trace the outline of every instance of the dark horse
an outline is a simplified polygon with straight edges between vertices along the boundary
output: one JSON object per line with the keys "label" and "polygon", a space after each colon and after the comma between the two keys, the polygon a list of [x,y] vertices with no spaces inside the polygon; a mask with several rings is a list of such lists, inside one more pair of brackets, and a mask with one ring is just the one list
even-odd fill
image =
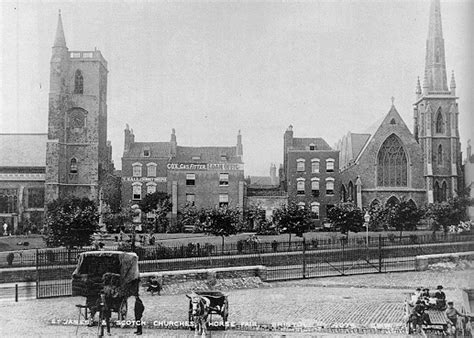
{"label": "dark horse", "polygon": [[202,337],[205,337],[207,333],[207,328],[209,316],[210,306],[210,300],[206,297],[201,296],[193,292],[193,293],[186,295],[190,299],[191,305],[191,311],[195,329],[195,336],[202,334]]}

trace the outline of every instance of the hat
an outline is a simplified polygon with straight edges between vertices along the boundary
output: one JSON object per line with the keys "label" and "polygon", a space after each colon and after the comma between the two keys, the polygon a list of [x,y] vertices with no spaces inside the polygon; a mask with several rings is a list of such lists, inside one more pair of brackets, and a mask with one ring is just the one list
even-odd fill
{"label": "hat", "polygon": [[421,291],[421,288],[416,288],[416,291]]}
{"label": "hat", "polygon": [[447,304],[450,305],[454,304],[453,301],[448,301]]}
{"label": "hat", "polygon": [[442,285],[438,285],[437,288],[437,289],[441,290],[439,289],[443,289],[443,286]]}

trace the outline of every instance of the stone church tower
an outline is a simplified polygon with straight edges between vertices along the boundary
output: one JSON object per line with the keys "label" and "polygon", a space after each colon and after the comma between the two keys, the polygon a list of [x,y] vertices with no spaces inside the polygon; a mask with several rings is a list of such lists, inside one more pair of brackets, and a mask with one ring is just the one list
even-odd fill
{"label": "stone church tower", "polygon": [[47,203],[57,198],[69,196],[85,197],[98,200],[100,181],[104,174],[112,168],[110,146],[107,142],[107,106],[106,102],[107,86],[107,63],[99,50],[85,51],[69,51],[67,47],[60,12],[59,14],[56,35],[52,51],[50,74],[50,83],[48,125],[48,135],[46,157],[45,202]]}
{"label": "stone church tower", "polygon": [[425,72],[422,89],[418,78],[416,93],[417,98],[414,107],[414,132],[415,138],[421,146],[423,153],[424,176],[427,192],[427,202],[431,203],[444,200],[457,194],[459,184],[458,179],[462,177],[461,168],[461,155],[458,122],[458,104],[455,90],[456,86],[453,72],[451,79],[450,87],[448,90],[444,43],[439,0],[432,0],[430,9],[428,37],[426,44]]}

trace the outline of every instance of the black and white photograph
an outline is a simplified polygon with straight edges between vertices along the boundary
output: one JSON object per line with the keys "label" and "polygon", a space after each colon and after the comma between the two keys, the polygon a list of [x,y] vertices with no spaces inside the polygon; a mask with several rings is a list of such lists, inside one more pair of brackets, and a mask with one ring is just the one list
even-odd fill
{"label": "black and white photograph", "polygon": [[0,337],[301,337],[472,337],[474,333],[474,157],[471,144],[474,139],[474,1],[470,0],[119,0],[0,0]]}

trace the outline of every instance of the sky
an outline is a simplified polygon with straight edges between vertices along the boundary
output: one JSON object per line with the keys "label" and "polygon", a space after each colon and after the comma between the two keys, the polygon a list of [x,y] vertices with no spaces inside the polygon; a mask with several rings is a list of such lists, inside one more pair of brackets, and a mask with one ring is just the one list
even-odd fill
{"label": "sky", "polygon": [[[0,5],[0,133],[47,133],[49,65],[59,9],[61,9],[67,45],[70,51],[99,49],[108,62],[108,139],[112,141],[114,165],[120,170],[125,125],[129,124],[134,131],[136,141],[169,141],[172,127],[176,129],[178,145],[211,146],[231,146],[236,144],[238,129],[243,135],[245,175],[268,175],[271,163],[283,163],[283,133],[292,124],[295,137],[322,137],[332,146],[349,131],[364,132],[388,113],[393,95],[396,108],[412,131],[416,76],[423,78],[426,40],[428,32],[429,0],[367,1],[359,0],[293,1],[194,1],[190,2],[156,1],[1,1]],[[474,138],[474,65],[474,1],[470,0],[441,1],[441,8],[448,75],[453,69],[456,77],[462,149],[465,153],[467,139]]]}

